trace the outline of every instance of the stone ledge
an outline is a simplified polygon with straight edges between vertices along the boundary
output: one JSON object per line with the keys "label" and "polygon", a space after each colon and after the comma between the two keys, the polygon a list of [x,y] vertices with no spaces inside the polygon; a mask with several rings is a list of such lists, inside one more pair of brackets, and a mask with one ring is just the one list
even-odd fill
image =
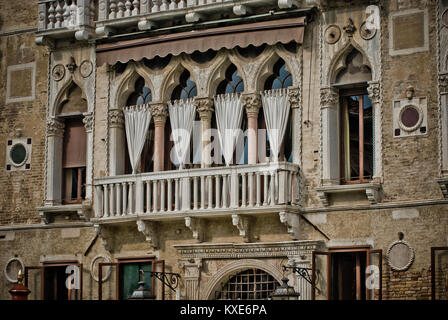
{"label": "stone ledge", "polygon": [[54,222],[54,218],[58,215],[63,216],[67,219],[78,221],[80,220],[84,221],[88,221],[88,214],[91,210],[91,203],[83,204],[60,205],[37,207],[37,209],[42,221],[47,224]]}
{"label": "stone ledge", "polygon": [[360,192],[365,192],[367,198],[371,204],[376,204],[380,201],[380,197],[381,185],[373,183],[363,183],[361,184],[335,185],[318,187],[316,189],[318,195],[324,206],[328,206],[330,205],[329,201],[329,197],[331,194],[340,193]]}

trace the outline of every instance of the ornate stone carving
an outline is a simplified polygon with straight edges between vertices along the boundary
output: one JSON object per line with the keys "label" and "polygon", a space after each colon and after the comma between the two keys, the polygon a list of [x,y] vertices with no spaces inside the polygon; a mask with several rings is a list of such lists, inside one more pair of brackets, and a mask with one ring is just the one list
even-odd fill
{"label": "ornate stone carving", "polygon": [[368,30],[366,21],[364,21],[360,27],[359,33],[360,33],[361,38],[363,38],[365,40],[370,40],[374,37],[375,37],[377,31],[374,27],[374,29],[369,29]]}
{"label": "ornate stone carving", "polygon": [[196,109],[199,114],[201,119],[205,118],[209,118],[211,117],[211,113],[214,111],[213,106],[213,100],[209,98],[195,98],[194,102],[195,106]]}
{"label": "ornate stone carving", "polygon": [[179,262],[179,268],[184,271],[185,291],[186,299],[191,300],[195,300],[199,299],[200,294],[199,293],[199,285],[200,273],[202,266],[202,259],[198,258],[192,258],[190,259],[181,259]]}
{"label": "ornate stone carving", "polygon": [[242,97],[242,103],[244,108],[245,108],[248,115],[258,115],[259,108],[261,107],[261,98],[259,94],[257,93],[252,93],[250,94],[244,94]]}
{"label": "ornate stone carving", "polygon": [[93,128],[93,113],[84,113],[83,116],[84,116],[82,121],[83,121],[85,128],[87,132],[91,132]]}
{"label": "ornate stone carving", "polygon": [[64,122],[53,117],[47,119],[47,133],[49,136],[52,135],[58,135],[62,136],[64,132],[65,125]]}
{"label": "ornate stone carving", "polygon": [[168,112],[166,104],[162,103],[155,103],[150,105],[150,108],[152,116],[155,122],[165,122],[168,115]]}
{"label": "ornate stone carving", "polygon": [[288,95],[291,109],[293,109],[300,108],[301,104],[301,92],[300,88],[295,88],[291,89],[292,88],[288,89]]}
{"label": "ornate stone carving", "polygon": [[325,41],[329,44],[334,44],[339,41],[341,35],[341,31],[339,27],[336,25],[329,25],[325,31],[325,36],[324,34]]}
{"label": "ornate stone carving", "polygon": [[[94,280],[94,281],[98,282],[99,280],[98,275],[99,277],[99,263],[106,262],[106,263],[111,262],[110,258],[108,256],[101,254],[95,256],[92,260],[90,267],[90,272],[91,276]],[[106,282],[109,277],[112,271],[110,266],[104,266],[103,269],[102,278],[102,282]]]}
{"label": "ornate stone carving", "polygon": [[193,233],[193,238],[199,242],[203,242],[203,220],[195,218],[187,217],[185,217],[185,223],[186,227],[190,229]]}
{"label": "ornate stone carving", "polygon": [[343,28],[343,29],[349,37],[353,37],[353,35],[356,31],[357,29],[355,25],[354,24],[353,20],[350,18],[348,18],[347,23]]}
{"label": "ornate stone carving", "polygon": [[279,212],[280,222],[286,225],[288,234],[290,234],[292,240],[298,240],[300,231],[299,228],[300,222],[300,218],[298,214],[285,212]]}
{"label": "ornate stone carving", "polygon": [[396,241],[390,245],[386,254],[386,260],[391,268],[396,271],[405,271],[410,268],[415,258],[415,254],[414,249],[406,242],[401,239]]}
{"label": "ornate stone carving", "polygon": [[250,217],[236,214],[232,214],[232,223],[239,231],[239,235],[243,237],[245,242],[250,242],[250,233],[249,235],[250,227]]}
{"label": "ornate stone carving", "polygon": [[149,221],[137,220],[137,225],[138,231],[143,233],[146,237],[146,241],[154,248],[158,248],[158,240],[156,232],[157,223],[152,221]]}
{"label": "ornate stone carving", "polygon": [[448,73],[444,73],[439,75],[439,90],[441,94],[446,93],[448,93]]}
{"label": "ornate stone carving", "polygon": [[109,111],[109,125],[112,127],[123,127],[124,125],[124,117],[123,113],[121,109],[113,109]]}
{"label": "ornate stone carving", "polygon": [[380,101],[380,86],[379,82],[369,82],[369,85],[367,89],[370,100],[371,98],[372,103],[379,103]]}
{"label": "ornate stone carving", "polygon": [[93,66],[92,62],[88,60],[85,60],[81,62],[80,67],[80,73],[83,78],[86,78],[90,76],[93,70]]}
{"label": "ornate stone carving", "polygon": [[69,70],[71,74],[72,73],[76,70],[77,66],[75,62],[73,55],[70,59],[70,61],[66,66],[68,70]]}
{"label": "ornate stone carving", "polygon": [[59,81],[63,79],[65,75],[65,67],[61,64],[57,64],[57,65],[53,67],[52,74],[52,76],[55,81]]}
{"label": "ornate stone carving", "polygon": [[335,107],[337,104],[339,95],[336,89],[329,87],[325,87],[327,88],[321,88],[320,94],[321,108],[328,108]]}

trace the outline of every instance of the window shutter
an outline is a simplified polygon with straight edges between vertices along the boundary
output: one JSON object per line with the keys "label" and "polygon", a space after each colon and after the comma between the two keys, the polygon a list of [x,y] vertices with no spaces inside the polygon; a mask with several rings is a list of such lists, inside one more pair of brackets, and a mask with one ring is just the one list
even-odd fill
{"label": "window shutter", "polygon": [[64,146],[63,167],[67,168],[86,167],[86,132],[85,128],[81,119],[67,119],[65,123],[64,142]]}

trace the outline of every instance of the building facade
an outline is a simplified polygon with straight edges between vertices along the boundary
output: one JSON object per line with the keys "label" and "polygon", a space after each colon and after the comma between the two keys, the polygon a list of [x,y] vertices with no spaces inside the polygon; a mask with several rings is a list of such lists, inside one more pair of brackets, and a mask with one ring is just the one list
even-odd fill
{"label": "building facade", "polygon": [[444,0],[335,0],[158,1],[78,0],[42,0],[19,2],[0,1],[0,153],[0,200],[0,299],[9,299],[19,268],[24,272],[31,299],[129,299],[142,281],[147,292],[157,299],[267,299],[285,276],[302,299],[448,299],[448,1]]}

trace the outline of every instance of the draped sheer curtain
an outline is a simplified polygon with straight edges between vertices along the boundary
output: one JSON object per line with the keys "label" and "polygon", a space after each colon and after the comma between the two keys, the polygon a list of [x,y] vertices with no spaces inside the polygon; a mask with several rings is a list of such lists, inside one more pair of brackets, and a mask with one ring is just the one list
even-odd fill
{"label": "draped sheer curtain", "polygon": [[287,89],[280,89],[276,90],[265,91],[261,93],[264,114],[271,152],[274,162],[278,162],[280,149],[285,133],[287,127],[290,108],[290,104],[287,93]]}
{"label": "draped sheer curtain", "polygon": [[135,174],[137,170],[140,159],[141,154],[146,141],[146,137],[151,119],[151,113],[148,104],[141,104],[143,105],[125,107],[123,111],[125,120],[126,137],[130,162],[132,169],[132,173]]}
{"label": "draped sheer curtain", "polygon": [[227,94],[223,95],[218,95],[215,99],[215,112],[218,130],[219,138],[226,164],[229,167],[233,159],[233,154],[241,127],[243,115],[243,109],[240,95],[236,94]]}
{"label": "draped sheer curtain", "polygon": [[193,99],[183,99],[168,103],[170,120],[171,127],[172,131],[172,135],[174,142],[174,146],[181,170],[184,166],[186,161],[186,156],[189,150],[191,135],[195,117],[195,108]]}

